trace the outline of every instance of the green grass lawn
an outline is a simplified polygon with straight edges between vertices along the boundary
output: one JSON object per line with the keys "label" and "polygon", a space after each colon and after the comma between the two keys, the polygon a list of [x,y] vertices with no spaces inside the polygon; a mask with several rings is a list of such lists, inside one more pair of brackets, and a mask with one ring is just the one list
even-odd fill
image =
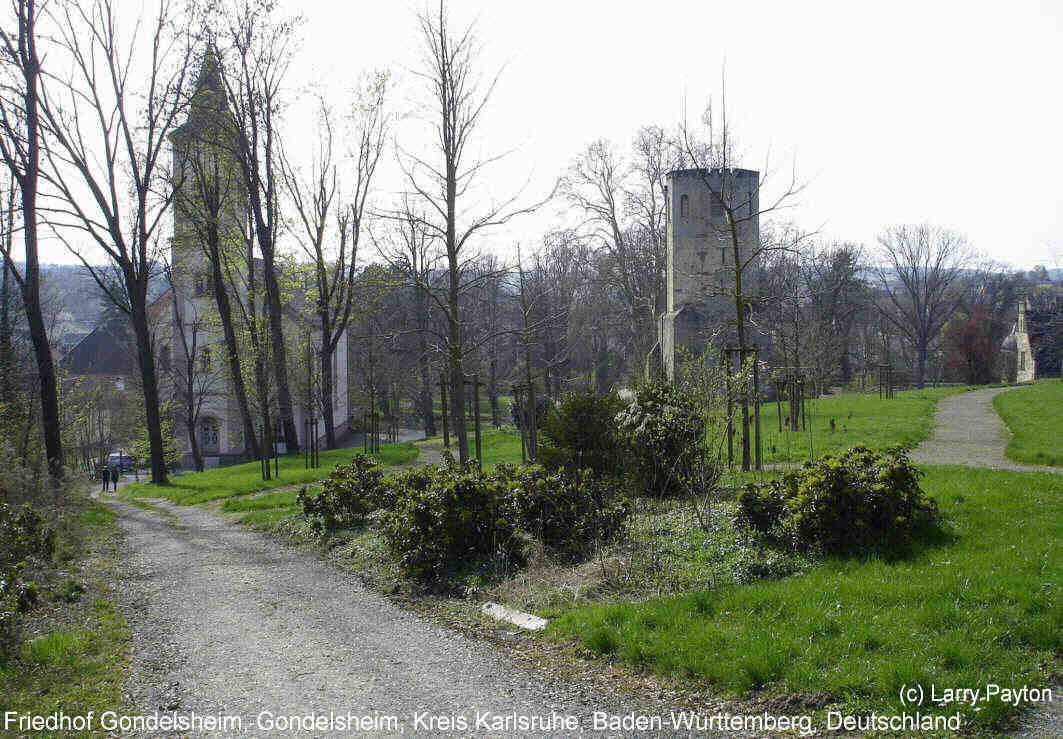
{"label": "green grass lawn", "polygon": [[[521,440],[519,432],[511,428],[504,428],[499,430],[491,429],[482,430],[482,462],[484,471],[490,471],[500,462],[521,462]],[[470,434],[469,450],[471,455],[475,454],[474,438]]]}
{"label": "green grass lawn", "polygon": [[998,394],[993,401],[994,407],[1003,419],[1013,435],[1006,448],[1006,456],[1018,462],[1052,466],[1063,466],[1063,379],[1046,379],[1032,385]]}
{"label": "green grass lawn", "polygon": [[273,525],[291,518],[301,513],[301,508],[296,505],[292,505],[259,510],[254,510],[240,518],[240,523],[251,526],[255,528],[269,528]]}
{"label": "green grass lawn", "polygon": [[[231,513],[244,513],[239,522],[258,528],[267,528],[299,514],[300,508],[296,503],[298,491],[294,489],[268,491],[274,488],[318,481],[328,476],[336,464],[348,461],[361,448],[321,451],[321,466],[313,470],[305,470],[302,454],[280,458],[280,478],[265,481],[261,479],[259,463],[255,462],[173,476],[169,486],[159,486],[141,482],[122,489],[128,497],[161,497],[183,505],[222,500],[222,510]],[[512,429],[489,429],[482,430],[482,447],[484,470],[491,470],[499,461],[520,462],[520,435]],[[421,452],[416,442],[401,442],[394,444],[384,444],[375,456],[386,469],[413,461]],[[474,452],[474,441],[471,432],[469,438],[470,455]],[[457,453],[452,439],[451,452]]]}
{"label": "green grass lawn", "polygon": [[[971,389],[964,385],[930,389],[897,391],[894,398],[880,400],[878,394],[841,394],[806,401],[808,429],[794,432],[785,429],[785,420],[789,412],[788,403],[781,404],[785,430],[779,432],[778,403],[768,403],[761,406],[762,445],[763,459],[766,464],[782,462],[798,462],[810,459],[810,445],[814,457],[826,452],[837,451],[859,444],[878,450],[901,444],[916,444],[929,436],[933,428],[933,415],[937,402],[942,398]],[[740,427],[735,436],[735,458],[737,464],[741,459]],[[832,419],[836,422],[834,431],[829,427]]]}
{"label": "green grass lawn", "polygon": [[291,506],[295,505],[298,491],[279,491],[251,497],[242,496],[226,499],[221,508],[227,512],[243,512]]}
{"label": "green grass lawn", "polygon": [[[513,397],[509,395],[499,395],[498,399],[500,420],[502,424],[511,424],[511,408],[513,404]],[[487,426],[491,424],[492,420],[491,408],[485,392],[481,387],[480,412],[481,424]],[[442,406],[438,394],[438,385],[436,385],[437,394],[434,400],[433,409],[436,416],[437,427],[441,429],[441,420]],[[471,425],[472,414],[470,412],[467,416]]]}
{"label": "green grass lawn", "polygon": [[[740,697],[752,690],[825,692],[851,712],[903,710],[898,697],[901,685],[976,687],[989,684],[1050,686],[1060,675],[1063,644],[1063,605],[1058,596],[1063,580],[1063,476],[1004,472],[955,467],[931,467],[923,487],[938,500],[950,531],[941,541],[916,545],[906,558],[890,562],[878,558],[830,560],[800,576],[743,585],[734,585],[641,602],[593,606],[571,610],[550,625],[548,632],[561,639],[575,638],[591,651],[656,671],[710,684]],[[977,706],[923,707],[940,712],[962,711],[967,722],[994,728],[1018,709],[997,701]]]}
{"label": "green grass lawn", "polygon": [[[361,451],[360,447],[324,451],[320,453],[321,466],[315,469],[304,469],[304,455],[298,454],[281,457],[279,461],[279,476],[270,480],[262,480],[260,462],[253,462],[172,476],[169,486],[161,486],[148,483],[136,483],[123,489],[124,494],[133,497],[161,497],[183,505],[227,498],[294,484],[316,481],[327,477],[336,464],[345,463]],[[382,444],[380,452],[374,455],[385,465],[401,464],[415,459],[419,453],[413,442],[400,442],[393,444]]]}

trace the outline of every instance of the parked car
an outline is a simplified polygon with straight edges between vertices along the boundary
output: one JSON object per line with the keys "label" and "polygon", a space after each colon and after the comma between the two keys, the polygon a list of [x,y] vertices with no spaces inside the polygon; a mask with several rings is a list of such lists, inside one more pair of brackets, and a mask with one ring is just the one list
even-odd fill
{"label": "parked car", "polygon": [[131,472],[135,469],[136,459],[130,455],[120,452],[115,452],[108,455],[107,462],[107,467],[110,468],[118,467],[121,473]]}

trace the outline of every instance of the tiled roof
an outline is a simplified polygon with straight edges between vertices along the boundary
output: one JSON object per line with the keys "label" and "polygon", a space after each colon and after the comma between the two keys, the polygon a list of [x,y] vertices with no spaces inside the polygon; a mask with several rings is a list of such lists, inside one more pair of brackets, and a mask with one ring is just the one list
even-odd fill
{"label": "tiled roof", "polygon": [[136,366],[134,345],[126,318],[112,318],[101,324],[73,347],[63,358],[62,363],[65,369],[73,375],[105,375],[124,376],[133,374]]}

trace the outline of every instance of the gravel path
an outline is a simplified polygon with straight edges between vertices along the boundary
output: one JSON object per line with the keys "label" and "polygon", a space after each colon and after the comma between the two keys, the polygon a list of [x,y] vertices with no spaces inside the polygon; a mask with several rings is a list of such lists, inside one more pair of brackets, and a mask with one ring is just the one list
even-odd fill
{"label": "gravel path", "polygon": [[[443,726],[414,723],[416,714],[465,718],[469,726],[458,734],[486,734],[476,723],[476,710],[502,715],[549,716],[551,711],[578,716],[582,729],[592,729],[592,711],[658,713],[636,699],[604,693],[595,681],[569,683],[530,673],[511,663],[491,645],[467,637],[404,610],[354,582],[318,558],[233,524],[201,508],[173,506],[154,500],[155,511],[112,500],[129,553],[128,582],[122,583],[134,633],[130,698],[133,714],[175,710],[185,714],[242,716],[245,736],[292,734],[256,720],[261,711],[286,716],[312,713],[379,717],[386,722],[372,734],[436,734]],[[326,728],[302,736],[333,735]]]}
{"label": "gravel path", "polygon": [[1025,465],[1006,459],[1005,452],[1009,431],[992,406],[992,399],[997,395],[1015,388],[1002,387],[976,390],[947,397],[938,403],[935,415],[935,430],[931,438],[919,445],[912,454],[912,459],[917,462],[933,464],[954,464],[1005,470],[1063,473],[1063,468]]}

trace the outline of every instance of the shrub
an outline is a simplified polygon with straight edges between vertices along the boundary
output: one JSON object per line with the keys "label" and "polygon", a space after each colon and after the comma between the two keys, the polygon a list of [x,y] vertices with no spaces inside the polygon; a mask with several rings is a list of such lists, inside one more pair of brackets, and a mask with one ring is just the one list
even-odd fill
{"label": "shrub", "polygon": [[398,558],[408,576],[429,584],[443,585],[464,566],[489,562],[504,566],[517,555],[515,527],[498,481],[469,466],[463,468],[448,464],[416,468],[393,478],[394,502],[390,508],[380,512],[376,520],[389,547]]}
{"label": "shrub", "polygon": [[564,470],[550,471],[538,466],[522,466],[499,464],[494,474],[512,508],[515,521],[520,528],[535,536],[545,544],[571,558],[578,558],[586,554],[592,544],[613,538],[631,513],[631,503],[618,493],[615,484],[597,476],[589,469],[570,474]]}
{"label": "shrub", "polygon": [[39,590],[36,584],[26,577],[27,566],[45,561],[51,557],[55,548],[55,534],[37,511],[28,505],[15,509],[5,503],[0,503],[0,655],[6,653],[16,641],[19,617],[34,607],[39,600]]}
{"label": "shrub", "polygon": [[539,438],[538,459],[546,469],[592,470],[598,476],[616,476],[621,457],[617,429],[617,415],[623,405],[615,392],[601,395],[591,392],[572,392],[565,394],[560,403],[548,412]]}
{"label": "shrub", "polygon": [[635,494],[644,494],[656,497],[674,496],[683,492],[683,480],[689,477],[705,450],[706,417],[703,403],[693,391],[676,384],[653,380],[635,387],[635,397],[632,403],[618,414],[618,426],[630,478],[636,487]]}
{"label": "shrub", "polygon": [[783,512],[783,500],[770,485],[758,485],[754,483],[746,483],[738,497],[739,509],[742,520],[751,527],[765,534],[778,524]]}
{"label": "shrub", "polygon": [[920,530],[935,526],[939,517],[936,502],[925,495],[918,482],[921,474],[899,447],[880,454],[858,445],[838,455],[827,454],[797,470],[792,470],[760,489],[749,485],[739,498],[740,516],[753,528],[785,538],[801,549],[818,549],[831,555],[890,548]]}
{"label": "shrub", "polygon": [[299,492],[297,499],[312,530],[319,534],[323,534],[362,524],[370,513],[389,504],[394,496],[385,482],[380,467],[372,457],[358,453],[349,464],[338,465],[324,482],[319,492],[310,492],[305,487]]}

